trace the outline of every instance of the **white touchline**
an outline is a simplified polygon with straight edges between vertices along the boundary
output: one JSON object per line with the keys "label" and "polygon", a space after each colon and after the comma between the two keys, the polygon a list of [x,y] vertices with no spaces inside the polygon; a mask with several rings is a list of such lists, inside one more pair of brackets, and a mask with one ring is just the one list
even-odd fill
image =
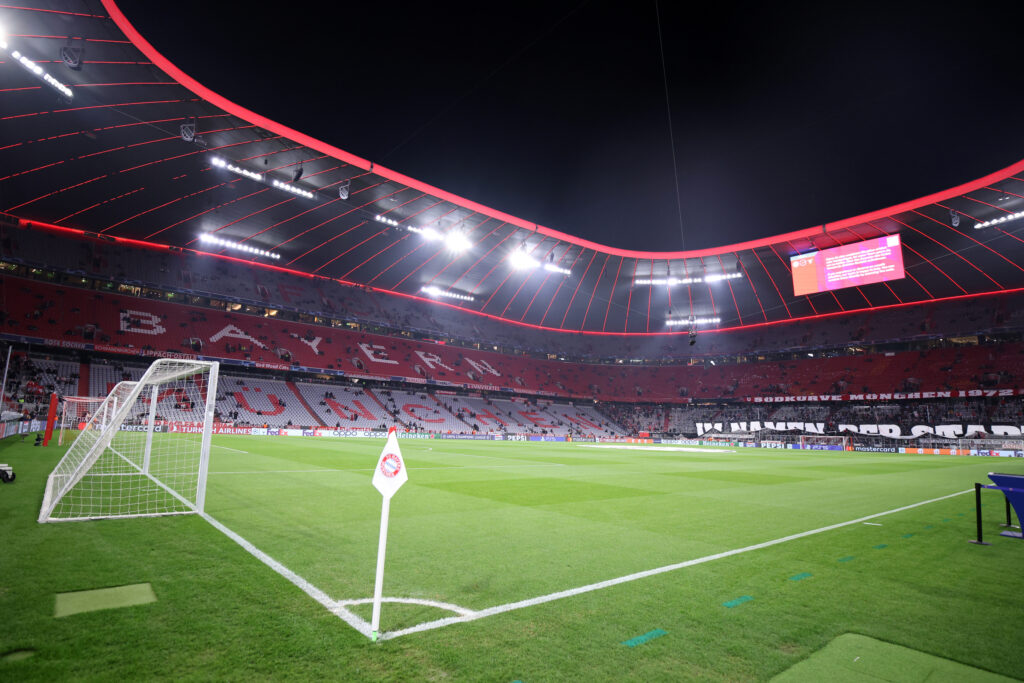
{"label": "white touchline", "polygon": [[[948,499],[974,491],[973,487],[966,490],[815,529],[740,548],[635,573],[553,593],[475,611],[452,604],[411,598],[384,598],[384,601],[428,605],[457,612],[459,616],[444,618],[381,634],[378,640],[387,640],[410,634],[471,621],[610,587],[787,542]],[[369,603],[371,599],[334,600],[321,590],[271,557],[206,513],[201,511],[200,516],[241,546],[248,552],[289,581],[367,638],[371,637],[370,624],[347,609],[348,605]]]}
{"label": "white touchline", "polygon": [[882,524],[878,523],[868,522],[864,522],[865,525],[880,526],[882,526]]}
{"label": "white touchline", "polygon": [[[325,468],[321,469],[282,470],[252,471],[210,471],[209,474],[239,474],[243,475],[250,474],[314,473],[327,472],[372,472],[376,468],[362,468],[336,469]],[[514,468],[563,467],[567,465],[556,463],[545,463],[543,464],[514,465],[470,466],[412,467],[408,467],[409,471],[445,470],[452,469],[468,470],[479,469]]]}

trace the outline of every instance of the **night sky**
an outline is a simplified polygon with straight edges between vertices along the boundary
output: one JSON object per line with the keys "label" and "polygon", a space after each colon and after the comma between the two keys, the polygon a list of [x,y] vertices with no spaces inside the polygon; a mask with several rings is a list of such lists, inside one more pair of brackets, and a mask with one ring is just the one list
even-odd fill
{"label": "night sky", "polygon": [[[123,0],[121,7],[143,35],[178,66],[211,89],[267,117],[435,186],[536,223],[612,246],[648,250],[673,250],[682,248],[655,2],[597,2],[279,3],[260,10],[235,2]],[[928,3],[709,3],[697,13],[691,4],[662,1],[660,11],[686,249],[713,247],[835,221],[942,190],[1024,159],[1020,36],[1024,2]]]}

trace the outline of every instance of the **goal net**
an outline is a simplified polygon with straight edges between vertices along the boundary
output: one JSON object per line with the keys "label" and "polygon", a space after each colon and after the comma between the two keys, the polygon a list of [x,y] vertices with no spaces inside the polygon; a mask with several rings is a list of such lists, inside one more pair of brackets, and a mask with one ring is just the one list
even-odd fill
{"label": "goal net", "polygon": [[71,432],[82,429],[96,411],[104,402],[104,397],[71,396],[65,396],[63,400],[59,425],[58,445],[63,445],[65,437],[71,439],[71,434],[65,435],[66,431]]}
{"label": "goal net", "polygon": [[44,522],[195,513],[203,510],[207,469],[216,397],[218,366],[217,362],[161,359],[154,362],[139,380],[120,382],[94,411],[48,479],[38,521]]}
{"label": "goal net", "polygon": [[850,436],[846,435],[801,435],[800,440],[800,449],[825,450],[841,450],[843,451],[852,450],[852,440]]}

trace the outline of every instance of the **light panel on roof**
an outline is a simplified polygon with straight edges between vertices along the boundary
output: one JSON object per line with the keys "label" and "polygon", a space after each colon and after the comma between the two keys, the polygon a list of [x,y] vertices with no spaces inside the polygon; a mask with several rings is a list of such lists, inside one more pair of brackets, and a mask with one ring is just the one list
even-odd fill
{"label": "light panel on roof", "polygon": [[315,195],[313,193],[294,185],[282,182],[274,178],[272,185],[277,188],[308,199],[313,199]]}
{"label": "light panel on roof", "polygon": [[436,298],[448,298],[465,301],[474,301],[474,297],[471,295],[444,290],[439,287],[431,285],[421,287],[422,292]]}
{"label": "light panel on roof", "polygon": [[19,50],[9,50],[9,46],[6,32],[4,28],[0,25],[0,49],[8,51],[12,59],[17,62],[24,68],[38,78],[56,90],[62,95],[69,100],[73,99],[73,92],[68,86],[60,82],[41,66],[21,53]]}
{"label": "light panel on roof", "polygon": [[280,254],[275,253],[252,246],[218,237],[209,233],[202,233],[199,237],[200,242],[208,245],[217,246],[258,256],[266,257],[276,260],[281,259]]}
{"label": "light panel on roof", "polygon": [[709,274],[702,277],[694,277],[678,278],[674,277],[658,278],[638,278],[633,281],[633,286],[672,286],[684,284],[702,283],[700,282],[711,283],[739,278],[743,277],[741,273],[725,273],[721,274]]}
{"label": "light panel on roof", "polygon": [[1024,217],[1024,211],[1006,215],[999,218],[975,224],[973,229],[981,229],[1019,219]]}
{"label": "light panel on roof", "polygon": [[666,320],[666,325],[671,326],[683,326],[698,325],[719,324],[722,320],[718,317],[695,317],[691,318],[671,319]]}
{"label": "light panel on roof", "polygon": [[210,160],[211,165],[221,168],[224,168],[238,175],[260,182],[264,179],[262,175],[231,163],[224,159],[218,156],[213,156]]}

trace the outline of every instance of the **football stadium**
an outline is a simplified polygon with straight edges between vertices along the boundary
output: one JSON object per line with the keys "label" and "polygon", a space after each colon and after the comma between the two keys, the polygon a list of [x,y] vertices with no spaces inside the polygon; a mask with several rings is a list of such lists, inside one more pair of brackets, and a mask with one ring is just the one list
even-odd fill
{"label": "football stadium", "polygon": [[704,248],[617,247],[533,222],[367,159],[266,116],[206,87],[154,46],[115,0],[28,1],[0,6],[0,347],[4,371],[0,433],[0,510],[6,547],[0,555],[0,680],[565,680],[998,681],[1024,678],[1024,541],[1024,160],[846,219]]}

